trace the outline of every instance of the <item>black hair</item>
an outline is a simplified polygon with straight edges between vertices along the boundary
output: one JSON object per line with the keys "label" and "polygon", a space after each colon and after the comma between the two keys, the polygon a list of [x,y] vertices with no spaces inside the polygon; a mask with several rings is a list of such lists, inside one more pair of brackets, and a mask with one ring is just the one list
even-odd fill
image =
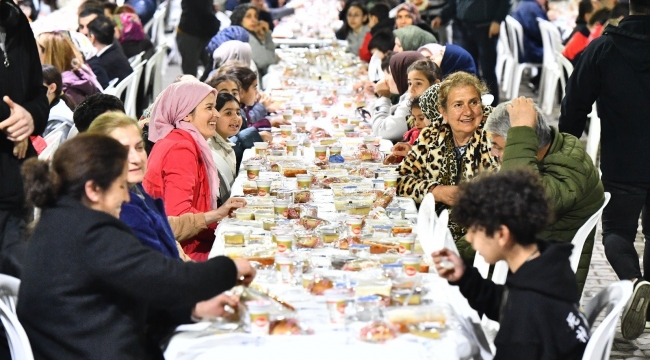
{"label": "black hair", "polygon": [[236,76],[232,74],[224,74],[220,75],[217,75],[213,76],[206,80],[206,84],[216,89],[218,85],[222,83],[227,81],[231,81],[235,83],[240,89],[242,88],[242,84]]}
{"label": "black hair", "polygon": [[387,4],[383,3],[377,3],[368,10],[368,15],[377,17],[379,21],[386,20],[384,19],[389,19],[390,8]]}
{"label": "black hair", "polygon": [[63,143],[54,154],[51,165],[47,162],[32,158],[25,162],[21,171],[24,179],[24,183],[26,200],[31,204],[40,208],[53,207],[59,197],[68,196],[80,201],[85,198],[85,187],[87,182],[91,181],[102,190],[107,190],[119,176],[123,174],[128,154],[128,149],[118,141],[108,136],[95,134],[82,134]]}
{"label": "black hair", "polygon": [[410,107],[413,108],[421,108],[420,103],[420,97],[418,96],[412,99],[411,98]]}
{"label": "black hair", "polygon": [[73,114],[73,120],[79,132],[85,132],[95,118],[104,113],[110,111],[117,111],[125,113],[124,104],[120,99],[112,95],[98,93],[87,97],[77,106]]}
{"label": "black hair", "polygon": [[385,29],[380,31],[373,35],[368,45],[368,49],[371,53],[373,49],[378,49],[380,52],[385,53],[394,49],[395,43],[395,37],[392,31],[388,30],[389,29]]}
{"label": "black hair", "polygon": [[217,96],[216,103],[216,107],[217,111],[219,111],[224,107],[226,103],[233,101],[237,103],[237,107],[239,108],[240,107],[240,103],[236,98],[235,96],[229,93],[219,93]]}
{"label": "black hair", "polygon": [[583,0],[579,3],[578,10],[578,15],[577,20],[581,20],[582,21],[587,22],[586,15],[593,12],[594,8],[592,3],[591,0]]}
{"label": "black hair", "polygon": [[[343,25],[340,29],[336,31],[336,38],[342,40],[346,40],[350,31],[352,30],[349,26],[347,20],[347,14],[350,8],[355,7],[359,8],[362,12],[363,17],[368,15],[368,10],[361,2],[354,1],[347,4],[346,5],[340,16],[342,16]],[[365,25],[368,21],[367,17],[363,24]]]}
{"label": "black hair", "polygon": [[440,68],[436,63],[429,59],[425,58],[416,61],[409,66],[407,70],[407,74],[413,71],[419,71],[424,74],[431,85],[433,85],[437,80],[441,80],[442,76],[442,72]]}
{"label": "black hair", "polygon": [[79,10],[78,17],[83,18],[92,15],[104,15],[104,6],[105,2],[101,1],[94,1],[88,0],[80,5]]}
{"label": "black hair", "polygon": [[111,19],[106,16],[102,14],[93,20],[88,24],[88,30],[90,35],[94,35],[98,42],[104,45],[109,45],[114,42],[115,24]]}
{"label": "black hair", "polygon": [[456,203],[452,208],[451,217],[453,221],[468,229],[472,228],[485,231],[486,235],[491,236],[502,226],[506,226],[512,235],[514,241],[522,245],[528,245],[535,242],[537,234],[547,226],[550,214],[550,209],[544,188],[538,175],[528,170],[520,169],[519,170],[503,171],[493,174],[483,175],[471,181],[460,185],[459,192]]}
{"label": "black hair", "polygon": [[236,66],[229,70],[227,74],[235,76],[239,81],[241,85],[241,90],[248,91],[252,85],[255,80],[257,80],[257,75],[254,71],[247,67],[241,66]]}
{"label": "black hair", "polygon": [[626,17],[629,15],[630,9],[630,4],[628,3],[617,3],[613,8],[611,11],[610,15],[610,19],[617,19],[621,17]]}
{"label": "black hair", "polygon": [[61,99],[66,104],[71,111],[75,109],[76,105],[74,101],[69,97],[63,93],[63,89],[62,78],[61,72],[54,66],[47,64],[42,64],[42,70],[43,82],[48,85],[54,84],[56,85],[55,94],[55,98],[50,107],[55,106]]}
{"label": "black hair", "polygon": [[646,15],[650,14],[650,0],[630,0],[629,3],[630,8],[630,12],[636,15]]}
{"label": "black hair", "polygon": [[387,51],[389,52],[386,52],[383,59],[382,58],[381,67],[382,71],[389,72],[390,74],[390,68],[389,63],[390,65],[390,60],[396,53],[392,51]]}
{"label": "black hair", "polygon": [[258,9],[251,4],[243,3],[234,8],[230,16],[231,24],[232,25],[242,26],[243,20],[248,10],[253,9],[256,13],[259,19],[259,13]]}
{"label": "black hair", "polygon": [[611,11],[607,8],[603,8],[594,12],[591,16],[588,22],[588,25],[591,26],[595,25],[598,23],[602,25],[603,24],[610,18],[610,15]]}

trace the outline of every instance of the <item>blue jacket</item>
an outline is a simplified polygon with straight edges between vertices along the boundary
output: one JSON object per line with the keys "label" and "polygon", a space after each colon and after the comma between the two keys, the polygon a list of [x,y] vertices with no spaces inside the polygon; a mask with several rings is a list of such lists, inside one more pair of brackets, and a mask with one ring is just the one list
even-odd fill
{"label": "blue jacket", "polygon": [[134,191],[129,191],[130,195],[130,201],[123,203],[120,215],[120,219],[130,228],[140,241],[144,245],[165,255],[170,258],[180,259],[174,235],[166,216],[162,199],[154,199],[146,193],[141,184],[137,184],[138,190],[145,196],[143,201]]}
{"label": "blue jacket", "polygon": [[542,7],[534,0],[522,0],[517,8],[512,14],[515,19],[520,22],[523,28],[523,41],[524,53],[519,55],[519,61],[521,62],[542,63],[543,57],[543,46],[541,34],[537,20],[538,17],[548,21],[546,13]]}

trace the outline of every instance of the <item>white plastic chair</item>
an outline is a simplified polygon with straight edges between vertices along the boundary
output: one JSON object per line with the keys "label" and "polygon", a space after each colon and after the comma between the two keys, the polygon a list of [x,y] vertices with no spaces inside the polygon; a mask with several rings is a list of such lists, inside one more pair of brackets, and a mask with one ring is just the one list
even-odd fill
{"label": "white plastic chair", "polygon": [[509,14],[506,19],[509,40],[513,54],[514,62],[514,69],[512,75],[512,79],[509,90],[507,93],[507,98],[512,99],[518,97],[523,72],[528,69],[538,68],[542,67],[542,64],[523,62],[525,63],[519,63],[519,58],[520,54],[523,54],[523,29],[520,23]]}
{"label": "white plastic chair", "polygon": [[139,63],[134,69],[133,72],[121,81],[115,86],[110,86],[103,92],[121,98],[122,94],[126,91],[124,105],[127,116],[136,117],[136,104],[137,91],[141,75],[142,75],[144,67],[147,61]]}
{"label": "white plastic chair", "polygon": [[562,69],[558,63],[555,53],[563,51],[564,47],[561,40],[561,35],[557,27],[548,21],[537,17],[538,23],[542,38],[543,44],[543,68],[542,77],[540,83],[540,96],[539,101],[542,111],[546,114],[551,114],[553,109],[557,87],[560,82],[561,88],[565,92],[566,83]]}
{"label": "white plastic chair", "polygon": [[508,91],[511,80],[512,72],[514,64],[514,59],[508,38],[507,28],[505,22],[500,23],[499,39],[497,45],[498,48],[496,73],[498,82],[500,83],[504,92]]}
{"label": "white plastic chair", "polygon": [[588,115],[590,119],[589,127],[589,131],[587,136],[586,151],[592,159],[595,165],[599,162],[597,161],[599,145],[600,144],[601,126],[600,118],[599,118],[597,110],[596,103],[592,104],[592,112]]}
{"label": "white plastic chair", "polygon": [[134,68],[142,62],[143,58],[145,52],[143,51],[138,54],[128,59],[129,62],[132,68]]}
{"label": "white plastic chair", "polygon": [[596,226],[598,223],[604,209],[607,205],[611,198],[611,194],[608,192],[604,193],[605,198],[604,202],[600,209],[595,212],[578,230],[575,235],[571,243],[575,246],[574,247],[570,259],[571,266],[574,273],[577,271],[578,266],[583,247],[587,237]]}
{"label": "white plastic chair", "polygon": [[166,52],[168,48],[167,44],[163,44],[158,46],[155,52],[147,62],[145,66],[144,73],[145,78],[144,81],[144,88],[147,92],[153,80],[152,99],[155,99],[158,94],[162,91],[162,77],[164,72],[163,69],[165,62]]}
{"label": "white plastic chair", "polygon": [[16,304],[19,291],[20,283],[20,279],[4,274],[0,274],[0,300],[8,307],[10,311],[14,314],[16,313]]}
{"label": "white plastic chair", "polygon": [[599,292],[585,307],[585,317],[591,327],[602,310],[606,310],[606,316],[599,326],[593,331],[583,354],[582,360],[602,360],[609,359],[613,341],[616,331],[616,327],[623,309],[632,295],[633,289],[633,285],[629,280],[615,282]]}
{"label": "white plastic chair", "polygon": [[17,317],[7,306],[4,302],[0,302],[0,320],[1,320],[6,333],[12,360],[33,360],[34,358],[29,340],[24,330]]}
{"label": "white plastic chair", "polygon": [[[151,25],[150,30],[151,30],[150,37],[151,42],[156,46],[157,46],[163,43],[165,35],[165,19],[167,12],[168,3],[166,1],[160,4],[153,17],[150,21]],[[144,29],[146,33],[149,33],[149,30]]]}

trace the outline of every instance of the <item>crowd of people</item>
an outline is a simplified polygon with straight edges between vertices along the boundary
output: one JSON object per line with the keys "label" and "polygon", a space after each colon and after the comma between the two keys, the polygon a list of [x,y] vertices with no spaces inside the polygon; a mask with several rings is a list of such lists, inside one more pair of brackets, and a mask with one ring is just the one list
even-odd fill
{"label": "crowd of people", "polygon": [[[102,0],[87,0],[78,8],[78,31],[55,30],[34,35],[28,22],[57,4],[0,2],[0,272],[22,279],[17,314],[31,342],[35,358],[145,358],[161,356],[160,342],[179,324],[222,315],[226,306],[237,306],[237,299],[224,293],[237,284],[250,284],[256,271],[245,259],[208,258],[219,222],[247,204],[245,198],[231,196],[231,188],[240,169],[243,153],[257,142],[272,142],[271,128],[292,124],[281,116],[272,91],[258,92],[261,80],[279,60],[271,34],[278,21],[304,6],[302,1],[184,0],[176,38],[183,73],[148,105],[143,94],[139,121],[126,116],[123,101],[102,91],[131,74],[130,57],[149,58],[155,49],[143,27],[158,6],[154,0],[127,1],[122,7]],[[607,258],[620,279],[634,281],[634,293],[622,316],[622,337],[633,340],[643,333],[650,299],[649,246],[645,249],[643,273],[634,245],[640,214],[646,242],[650,240],[650,156],[644,146],[650,136],[647,96],[650,92],[650,0],[579,1],[575,30],[567,37],[564,54],[576,67],[568,79],[558,127],[553,127],[532,100],[521,97],[501,103],[496,73],[497,41],[505,17],[510,13],[524,28],[521,62],[542,63],[543,46],[537,18],[547,19],[548,0],[469,0],[429,1],[431,9],[420,9],[409,1],[340,1],[341,26],[334,34],[368,69],[354,82],[354,91],[377,95],[367,120],[373,134],[395,143],[384,162],[398,165],[397,194],[421,203],[427,194],[433,194],[437,211],[450,210],[449,228],[459,254],[447,248],[432,254],[439,274],[458,287],[474,309],[502,324],[495,341],[497,358],[580,359],[590,331],[577,306],[588,274],[596,230],[587,237],[575,275],[570,267],[571,241],[584,223],[605,204],[605,191],[612,196],[603,213],[603,241]],[[600,170],[595,166],[580,139],[595,101],[602,124]],[[505,259],[510,271],[504,288],[482,278],[472,265],[477,252],[492,264]],[[215,13],[228,9],[231,25],[222,27]],[[453,45],[444,28],[452,21]],[[577,319],[568,330],[566,318]],[[530,78],[536,89],[540,78]]]}

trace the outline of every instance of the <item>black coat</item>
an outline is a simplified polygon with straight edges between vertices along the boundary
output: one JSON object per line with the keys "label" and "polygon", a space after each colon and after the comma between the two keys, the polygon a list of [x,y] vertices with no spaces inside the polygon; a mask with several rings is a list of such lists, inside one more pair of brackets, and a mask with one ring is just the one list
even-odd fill
{"label": "black coat", "polygon": [[191,309],[197,302],[208,299],[235,286],[238,271],[233,261],[225,257],[217,257],[201,263],[188,263],[166,257],[162,254],[142,245],[125,224],[106,213],[92,210],[71,198],[64,197],[58,201],[55,207],[44,209],[30,242],[23,274],[17,311],[20,320],[29,338],[36,359],[143,359],[162,358],[161,352],[148,336],[161,328],[190,322]]}
{"label": "black coat", "polygon": [[[34,135],[41,135],[46,126],[49,114],[49,106],[46,96],[47,89],[43,85],[41,65],[36,44],[35,38],[27,19],[18,7],[10,0],[0,0],[0,23],[5,27],[6,35],[6,50],[8,54],[8,68],[4,64],[6,54],[0,50],[0,123],[10,117],[10,108],[1,100],[5,96],[9,96],[15,103],[20,105],[30,113],[34,121]],[[20,172],[21,162],[13,154],[14,143],[9,141],[4,133],[0,132],[0,210],[16,211],[22,208],[24,201],[23,184]],[[30,144],[28,155],[35,156],[36,152]]]}
{"label": "black coat", "polygon": [[179,31],[192,36],[206,40],[206,44],[220,29],[220,21],[216,18],[213,0],[182,0],[181,4],[182,10],[181,17],[178,26]]}
{"label": "black coat", "polygon": [[581,138],[588,116],[592,109],[592,104],[596,101],[601,124],[601,165],[603,181],[630,183],[650,183],[650,152],[647,147],[650,142],[650,51],[650,16],[631,15],[622,20],[618,27],[608,26],[600,37],[591,42],[582,54],[566,86],[566,95],[563,100],[559,122],[559,130]]}
{"label": "black coat", "polygon": [[509,272],[505,285],[496,285],[490,280],[483,279],[476,268],[467,269],[462,278],[453,285],[458,285],[461,292],[467,299],[471,307],[489,318],[500,323],[500,329],[494,341],[496,352],[494,359],[514,360],[557,359],[569,360],[574,359],[581,359],[590,333],[589,326],[578,308],[579,295],[576,278],[570,266],[569,257],[574,246],[564,243],[552,244],[542,241],[538,241],[540,256],[525,263],[514,274]]}
{"label": "black coat", "polygon": [[[127,57],[124,54],[120,47],[114,43],[113,45],[109,47],[106,51],[99,56],[94,56],[87,61],[91,67],[91,68],[98,65],[105,69],[108,76],[109,81],[118,78],[118,83],[133,72],[133,71]],[[104,87],[108,84],[100,84]]]}

